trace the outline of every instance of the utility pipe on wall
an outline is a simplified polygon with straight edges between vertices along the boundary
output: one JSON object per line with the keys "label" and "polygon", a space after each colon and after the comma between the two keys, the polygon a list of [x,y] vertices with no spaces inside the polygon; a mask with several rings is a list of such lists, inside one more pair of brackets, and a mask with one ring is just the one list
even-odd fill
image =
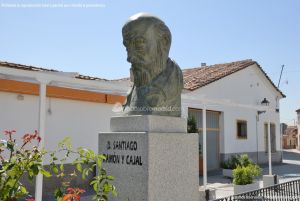
{"label": "utility pipe on wall", "polygon": [[[45,133],[46,113],[46,84],[47,82],[43,80],[38,80],[40,84],[39,87],[39,120],[38,118],[39,135],[41,138],[40,145],[39,143],[39,148],[44,148],[45,142]],[[42,201],[43,181],[43,175],[40,173],[39,173],[36,178],[35,195],[35,200],[38,201]],[[43,158],[42,160],[42,166],[43,164]]]}
{"label": "utility pipe on wall", "polygon": [[270,126],[270,118],[269,116],[268,125],[268,154],[269,170],[269,175],[272,175],[272,164],[271,160],[272,162],[271,153],[271,141]]}
{"label": "utility pipe on wall", "polygon": [[207,187],[207,136],[206,119],[206,106],[204,103],[202,113],[202,122],[203,126],[202,124],[203,130],[203,182],[204,188],[206,191]]}

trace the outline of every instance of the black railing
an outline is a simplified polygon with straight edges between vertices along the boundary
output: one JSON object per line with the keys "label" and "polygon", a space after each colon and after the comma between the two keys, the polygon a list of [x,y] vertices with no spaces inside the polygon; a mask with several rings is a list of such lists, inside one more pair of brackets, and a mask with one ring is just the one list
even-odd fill
{"label": "black railing", "polygon": [[215,201],[253,201],[251,200],[258,201],[274,201],[300,201],[300,180],[296,180],[288,182],[287,182],[268,187],[240,194],[214,200]]}

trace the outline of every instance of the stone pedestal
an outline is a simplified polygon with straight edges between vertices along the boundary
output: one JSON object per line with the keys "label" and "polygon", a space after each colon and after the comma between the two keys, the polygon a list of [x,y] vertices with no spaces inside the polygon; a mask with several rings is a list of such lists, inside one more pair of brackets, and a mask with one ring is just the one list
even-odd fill
{"label": "stone pedestal", "polygon": [[132,115],[134,116],[118,117],[112,117],[111,119],[111,123],[110,127],[112,132],[146,132],[167,133],[186,133],[187,131],[187,122],[185,119],[176,117],[161,116],[147,115]]}
{"label": "stone pedestal", "polygon": [[263,186],[264,188],[267,187],[275,185],[279,183],[277,175],[263,175]]}
{"label": "stone pedestal", "polygon": [[204,187],[200,187],[199,190],[199,201],[204,201],[216,199],[216,190],[214,189],[206,189],[205,191]]}
{"label": "stone pedestal", "polygon": [[[109,201],[180,201],[184,200],[195,201],[199,200],[198,151],[198,134],[186,134],[186,120],[174,117],[148,116],[131,116],[129,117],[113,117],[111,120],[111,127],[113,132],[103,132],[99,134],[99,153],[106,155],[107,159],[103,164],[109,174],[115,177],[114,183],[119,193],[117,197],[110,196]],[[123,126],[124,132],[121,131]]]}

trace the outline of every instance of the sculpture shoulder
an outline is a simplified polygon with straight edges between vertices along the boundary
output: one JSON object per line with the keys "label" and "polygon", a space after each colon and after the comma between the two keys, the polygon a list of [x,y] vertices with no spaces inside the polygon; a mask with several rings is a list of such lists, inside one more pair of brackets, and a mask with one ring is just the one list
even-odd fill
{"label": "sculpture shoulder", "polygon": [[182,83],[183,83],[183,76],[182,71],[177,63],[173,60],[169,58],[167,62],[167,68],[169,72],[167,73],[169,74],[173,74],[173,76],[176,76],[178,81]]}
{"label": "sculpture shoulder", "polygon": [[172,69],[177,71],[180,72],[181,72],[181,70],[179,66],[175,61],[170,58],[168,58],[167,62],[167,66],[168,68],[172,68]]}
{"label": "sculpture shoulder", "polygon": [[182,72],[178,64],[173,60],[169,58],[168,59],[167,64],[167,68],[172,69],[172,71],[176,71],[177,73],[182,74]]}

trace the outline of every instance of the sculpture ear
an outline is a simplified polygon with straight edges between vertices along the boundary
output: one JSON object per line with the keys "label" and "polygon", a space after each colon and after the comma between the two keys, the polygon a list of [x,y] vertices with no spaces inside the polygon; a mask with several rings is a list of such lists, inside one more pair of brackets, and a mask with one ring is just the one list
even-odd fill
{"label": "sculpture ear", "polygon": [[161,43],[162,47],[160,47],[164,49],[164,51],[167,51],[169,48],[169,43],[170,45],[168,37],[164,36],[163,36],[161,40]]}
{"label": "sculpture ear", "polygon": [[167,36],[164,36],[163,39],[165,48],[166,47],[168,47],[170,43],[169,44],[169,40]]}

